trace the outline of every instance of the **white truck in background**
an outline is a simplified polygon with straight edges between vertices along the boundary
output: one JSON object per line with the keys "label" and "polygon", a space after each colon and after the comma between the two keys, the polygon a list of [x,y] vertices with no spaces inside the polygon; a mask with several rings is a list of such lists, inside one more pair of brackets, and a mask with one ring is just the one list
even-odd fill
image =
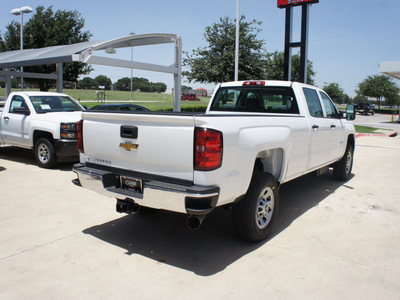
{"label": "white truck in background", "polygon": [[27,92],[23,91],[11,93],[0,110],[0,145],[5,144],[34,150],[36,160],[39,166],[45,168],[52,168],[56,166],[57,162],[72,161],[79,161],[79,153],[77,149],[76,129],[77,123],[81,118],[81,114],[85,109],[75,100],[66,94],[45,92]]}
{"label": "white truck in background", "polygon": [[347,118],[337,110],[328,95],[321,89],[300,83],[280,81],[241,81],[219,84],[204,114],[142,112],[128,113],[86,111],[82,115],[83,119],[78,125],[78,147],[81,151],[80,162],[72,168],[78,177],[73,183],[82,187],[117,198],[117,211],[131,213],[143,207],[168,210],[188,214],[187,225],[193,229],[198,228],[206,215],[219,206],[231,206],[234,210],[234,222],[239,236],[250,241],[259,241],[267,237],[276,219],[279,205],[278,191],[281,184],[314,171],[321,173],[331,167],[335,178],[346,181],[351,173],[355,143],[355,130],[352,122],[347,119],[355,119],[354,106],[348,106]]}

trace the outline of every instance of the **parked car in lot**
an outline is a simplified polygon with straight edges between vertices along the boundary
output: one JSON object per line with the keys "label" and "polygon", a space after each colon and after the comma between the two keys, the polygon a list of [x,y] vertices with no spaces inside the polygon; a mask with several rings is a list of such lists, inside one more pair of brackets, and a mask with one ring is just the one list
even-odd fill
{"label": "parked car in lot", "polygon": [[357,104],[355,108],[357,112],[359,112],[361,114],[367,115],[369,114],[374,115],[375,111],[375,108],[373,104],[366,102],[362,102],[358,104]]}
{"label": "parked car in lot", "polygon": [[93,111],[95,110],[100,111],[104,110],[111,111],[151,111],[147,108],[139,105],[131,104],[100,104],[102,105],[97,105],[89,109]]}
{"label": "parked car in lot", "polygon": [[197,229],[205,218],[215,207],[222,206],[233,209],[234,223],[239,236],[251,241],[266,239],[277,218],[280,185],[311,172],[322,174],[332,167],[334,177],[340,180],[348,180],[351,174],[355,141],[355,129],[351,120],[355,118],[354,105],[348,105],[346,116],[337,110],[328,95],[319,88],[297,82],[275,81],[238,81],[220,84],[209,103],[206,113],[162,113],[154,112],[143,114],[87,111],[82,113],[82,120],[78,127],[78,146],[81,152],[80,161],[73,169],[78,177],[74,183],[88,189],[117,198],[117,212],[133,213],[141,207],[168,210],[188,215],[187,224],[190,229]]}
{"label": "parked car in lot", "polygon": [[10,94],[6,101],[0,116],[0,144],[5,144],[34,150],[36,160],[39,166],[45,168],[53,168],[58,162],[65,161],[79,161],[79,153],[77,147],[77,123],[81,118],[81,112],[85,110],[78,102],[66,94],[42,92],[15,92]]}
{"label": "parked car in lot", "polygon": [[181,97],[181,101],[200,101],[200,100],[197,96],[196,94],[190,93],[183,93]]}

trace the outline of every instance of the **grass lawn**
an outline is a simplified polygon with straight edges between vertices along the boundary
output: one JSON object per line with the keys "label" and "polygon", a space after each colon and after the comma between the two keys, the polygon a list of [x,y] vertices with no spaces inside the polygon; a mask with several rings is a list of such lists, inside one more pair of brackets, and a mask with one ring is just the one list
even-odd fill
{"label": "grass lawn", "polygon": [[[143,106],[151,110],[156,110],[173,109],[173,94],[168,94],[148,93],[142,92],[133,92],[133,101],[132,103]],[[83,105],[89,108],[101,103],[102,102],[97,101],[97,97],[96,90],[68,89],[64,89],[63,92],[64,93],[79,101]],[[130,101],[131,94],[130,91],[105,91],[105,103],[116,102]],[[207,106],[210,98],[200,97],[201,101],[181,101],[181,107],[183,108],[188,107]],[[0,89],[0,96],[5,96],[5,89]],[[38,91],[34,89],[25,89],[25,91]],[[49,91],[56,92],[55,88]],[[19,89],[14,89],[11,91],[19,91]]]}
{"label": "grass lawn", "polygon": [[382,131],[387,130],[389,129],[382,129],[366,126],[355,125],[356,132],[359,133],[376,133],[378,130],[378,132],[384,130]]}

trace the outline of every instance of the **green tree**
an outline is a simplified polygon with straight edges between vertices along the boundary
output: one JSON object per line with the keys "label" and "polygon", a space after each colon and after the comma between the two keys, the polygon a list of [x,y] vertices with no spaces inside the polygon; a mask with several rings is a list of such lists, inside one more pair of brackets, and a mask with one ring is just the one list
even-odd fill
{"label": "green tree", "polygon": [[90,77],[84,77],[83,79],[78,81],[79,88],[84,89],[97,89],[98,87],[97,81]]}
{"label": "green tree", "polygon": [[166,84],[161,82],[156,82],[158,83],[151,83],[150,86],[150,92],[154,92],[161,93],[165,92],[167,88],[167,85]]}
{"label": "green tree", "polygon": [[104,75],[98,75],[94,80],[96,81],[98,86],[104,86],[106,90],[110,90],[112,83],[111,79]]}
{"label": "green tree", "polygon": [[[284,52],[279,51],[275,51],[267,54],[267,59],[265,67],[266,71],[266,78],[272,80],[284,80]],[[292,56],[291,81],[300,81],[300,55],[296,54]],[[313,68],[313,63],[308,60],[307,71],[307,83],[311,85],[315,84],[314,82],[315,72]]]}
{"label": "green tree", "polygon": [[148,79],[144,78],[133,77],[133,89],[135,90],[139,90],[143,92],[149,92],[150,88],[150,83]]}
{"label": "green tree", "polygon": [[400,95],[398,94],[394,95],[393,95],[385,99],[386,101],[385,100],[385,105],[391,106],[398,105],[400,104]]}
{"label": "green tree", "polygon": [[182,93],[184,93],[188,92],[193,91],[193,88],[191,87],[182,85],[181,88]]}
{"label": "green tree", "polygon": [[357,94],[352,100],[353,103],[357,104],[362,102],[366,102],[368,101],[368,97],[361,95]]}
{"label": "green tree", "polygon": [[[75,11],[58,10],[54,13],[52,5],[46,9],[42,6],[38,6],[35,13],[24,26],[24,49],[28,49],[70,44],[88,41],[92,35],[89,31],[83,31],[84,24],[84,20],[79,12]],[[0,39],[0,51],[8,51],[20,49],[20,23],[13,21],[5,27],[7,30]],[[63,64],[64,81],[72,81],[76,82],[80,74],[87,74],[93,69],[86,64],[74,62],[75,63],[67,63]],[[50,65],[45,65],[25,67],[23,71],[41,73],[52,73],[56,71],[55,63]],[[38,83],[41,90],[48,90],[55,82],[51,80],[39,79],[30,79],[26,78],[26,83]]]}
{"label": "green tree", "polygon": [[[160,82],[155,83],[149,82],[149,80],[145,78],[132,77],[133,85],[133,90],[139,90],[143,92],[156,92],[161,93],[166,91],[167,87],[168,86],[164,83]],[[130,77],[124,77],[120,79],[114,85],[117,90],[128,91],[130,90],[131,81]]]}
{"label": "green tree", "polygon": [[356,90],[357,94],[362,95],[368,97],[375,98],[377,101],[379,106],[379,110],[384,99],[388,99],[397,98],[400,91],[399,87],[393,82],[391,78],[385,75],[373,75],[368,77],[358,84],[358,90]]}
{"label": "green tree", "polygon": [[[184,71],[182,75],[186,76],[189,82],[215,83],[219,82],[230,81],[234,79],[235,46],[236,26],[236,22],[228,17],[223,17],[219,22],[205,28],[204,39],[209,44],[205,47],[194,49],[191,54],[185,52],[186,58],[183,59],[183,65],[188,67],[190,71]],[[258,27],[262,24],[256,20],[246,21],[243,15],[240,20],[239,33],[240,40],[239,53],[239,72],[238,76],[240,80],[259,78],[264,78],[265,50],[263,49],[264,41],[257,39],[257,34],[262,30]]]}
{"label": "green tree", "polygon": [[124,77],[120,79],[114,84],[115,89],[123,91],[130,91],[131,80],[132,79],[128,77]]}
{"label": "green tree", "polygon": [[324,87],[323,85],[323,90],[329,95],[334,102],[339,104],[348,103],[350,102],[350,97],[346,94],[345,94],[343,89],[340,87],[338,83],[328,83],[330,84],[325,83]]}

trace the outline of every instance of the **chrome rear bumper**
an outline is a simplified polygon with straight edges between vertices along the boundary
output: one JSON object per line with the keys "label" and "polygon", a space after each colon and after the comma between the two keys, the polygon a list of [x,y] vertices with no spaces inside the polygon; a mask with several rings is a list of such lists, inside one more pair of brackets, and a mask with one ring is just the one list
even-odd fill
{"label": "chrome rear bumper", "polygon": [[213,186],[197,186],[188,184],[172,183],[160,180],[156,180],[134,177],[141,180],[143,184],[142,193],[121,188],[119,179],[121,176],[118,171],[109,171],[87,166],[83,164],[77,164],[72,168],[78,177],[78,181],[74,179],[74,183],[92,191],[119,199],[129,199],[142,206],[173,211],[193,215],[205,215],[214,209],[217,203],[219,195],[219,187]]}

